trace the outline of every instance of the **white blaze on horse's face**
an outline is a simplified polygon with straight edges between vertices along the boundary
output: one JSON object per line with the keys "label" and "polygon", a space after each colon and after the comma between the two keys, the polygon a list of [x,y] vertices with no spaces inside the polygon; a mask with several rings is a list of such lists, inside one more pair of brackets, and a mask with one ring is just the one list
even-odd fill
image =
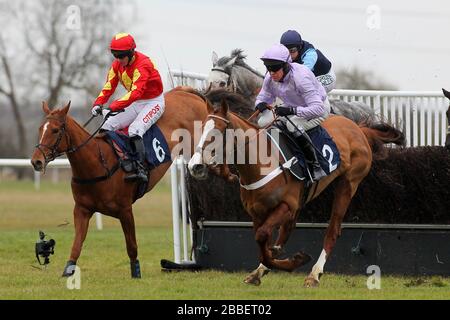
{"label": "white blaze on horse's face", "polygon": [[227,84],[228,84],[229,76],[225,71],[226,70],[220,71],[219,72],[219,68],[210,71],[208,78],[208,85],[212,86],[209,88],[214,89],[226,88]]}
{"label": "white blaze on horse's face", "polygon": [[203,148],[207,138],[210,133],[215,127],[215,123],[213,119],[210,119],[205,123],[202,136],[201,137],[198,145],[194,154],[188,164],[188,169],[189,167],[190,173],[195,177],[199,176],[197,170],[195,170],[196,167],[204,165],[203,156]]}
{"label": "white blaze on horse's face", "polygon": [[43,139],[48,128],[49,124],[49,122],[46,122],[43,128],[43,130],[41,138],[39,143],[42,144]]}

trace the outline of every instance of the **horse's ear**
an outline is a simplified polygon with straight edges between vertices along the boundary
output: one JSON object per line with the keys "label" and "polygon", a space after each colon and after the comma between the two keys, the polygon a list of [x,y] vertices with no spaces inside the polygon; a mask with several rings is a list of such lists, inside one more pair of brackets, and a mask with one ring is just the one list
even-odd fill
{"label": "horse's ear", "polygon": [[229,61],[224,67],[224,68],[231,67],[235,64],[237,57],[235,57]]}
{"label": "horse's ear", "polygon": [[69,102],[62,110],[63,114],[67,115],[68,111],[69,111],[71,103],[71,101],[69,101]]}
{"label": "horse's ear", "polygon": [[212,62],[214,68],[217,64],[219,59],[217,54],[214,50],[212,53]]}
{"label": "horse's ear", "polygon": [[49,113],[50,115],[51,110],[49,109],[48,104],[46,101],[43,101],[42,104],[42,108],[44,113],[48,115]]}
{"label": "horse's ear", "polygon": [[449,100],[450,98],[450,92],[442,88],[442,89],[444,96],[448,98]]}
{"label": "horse's ear", "polygon": [[229,108],[227,101],[224,99],[222,99],[221,102],[221,113],[224,113],[222,114],[227,115]]}

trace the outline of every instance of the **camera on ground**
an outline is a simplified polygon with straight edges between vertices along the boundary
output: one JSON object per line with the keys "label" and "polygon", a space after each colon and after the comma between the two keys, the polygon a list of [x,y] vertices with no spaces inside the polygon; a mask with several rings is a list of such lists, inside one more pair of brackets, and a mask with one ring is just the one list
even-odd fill
{"label": "camera on ground", "polygon": [[[43,231],[39,231],[39,239],[36,243],[35,247],[35,251],[36,257],[40,265],[48,265],[50,262],[49,256],[54,254],[54,248],[56,243],[54,239],[46,240],[45,239],[46,235]],[[43,264],[41,261],[41,256],[44,260]]]}

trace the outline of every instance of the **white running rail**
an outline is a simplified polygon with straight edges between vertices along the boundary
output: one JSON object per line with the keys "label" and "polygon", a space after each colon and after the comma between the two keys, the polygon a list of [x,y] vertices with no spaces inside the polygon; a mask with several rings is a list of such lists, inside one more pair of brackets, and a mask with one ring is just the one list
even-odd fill
{"label": "white running rail", "polygon": [[[31,159],[0,159],[0,167],[12,167],[31,168]],[[56,159],[48,164],[46,168],[70,168],[70,162],[66,159]],[[40,187],[41,173],[34,171],[34,181],[35,189],[39,191]],[[95,213],[96,225],[98,230],[103,230],[103,224],[102,217],[100,213]]]}
{"label": "white running rail", "polygon": [[[335,89],[329,94],[330,98],[339,99],[347,102],[358,101],[362,102],[369,106],[383,119],[391,123],[399,126],[405,134],[407,139],[407,147],[440,145],[444,147],[447,131],[447,123],[446,112],[449,106],[448,101],[440,91],[383,91],[361,90],[349,90]],[[201,90],[207,88],[207,75],[177,70],[172,70],[169,76],[173,81],[175,86],[186,85]]]}
{"label": "white running rail", "polygon": [[446,112],[449,106],[447,98],[443,96],[442,92],[436,91],[380,91],[358,90],[340,90],[336,89],[330,92],[330,97],[348,102],[357,101],[362,102],[369,106],[379,115],[385,120],[400,127],[405,134],[408,147],[440,145],[444,147],[447,133],[447,121]]}

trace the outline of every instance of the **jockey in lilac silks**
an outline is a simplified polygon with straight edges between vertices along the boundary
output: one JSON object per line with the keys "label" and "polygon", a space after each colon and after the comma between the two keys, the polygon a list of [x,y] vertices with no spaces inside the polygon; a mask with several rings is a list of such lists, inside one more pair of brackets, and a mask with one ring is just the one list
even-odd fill
{"label": "jockey in lilac silks", "polygon": [[273,104],[277,98],[283,101],[283,105],[277,107],[275,110],[279,120],[285,123],[287,129],[293,136],[301,148],[305,155],[306,161],[311,169],[315,181],[319,180],[326,175],[320,166],[312,143],[306,131],[311,129],[321,124],[328,116],[330,112],[330,105],[324,88],[312,72],[305,66],[297,63],[293,63],[288,49],[283,44],[277,44],[266,50],[261,58],[268,71],[265,77],[262,89],[256,99],[255,106],[262,113],[257,123],[262,127],[266,125],[273,120],[272,112],[268,110],[268,105]]}

